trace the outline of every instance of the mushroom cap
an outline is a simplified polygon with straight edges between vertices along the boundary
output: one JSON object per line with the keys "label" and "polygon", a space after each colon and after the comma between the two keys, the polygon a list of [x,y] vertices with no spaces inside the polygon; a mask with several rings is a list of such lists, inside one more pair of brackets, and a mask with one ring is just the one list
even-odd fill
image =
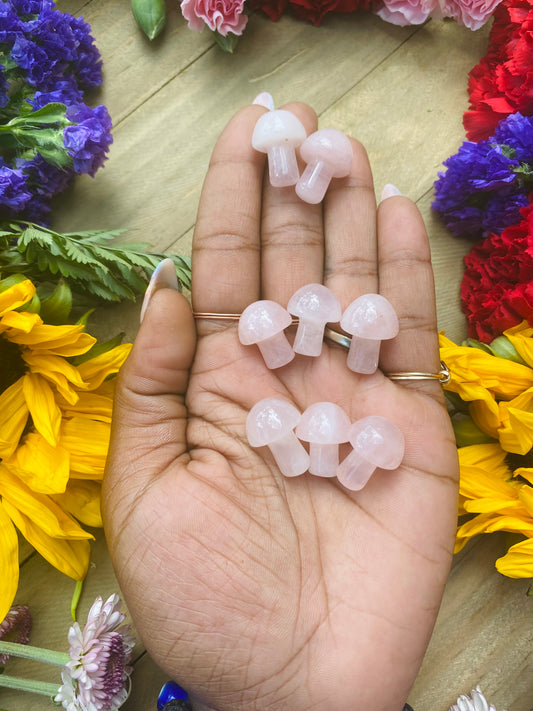
{"label": "mushroom cap", "polygon": [[276,398],[266,398],[255,404],[248,414],[246,422],[246,431],[249,444],[253,447],[265,446],[283,437],[295,428],[300,419],[301,415],[297,408],[287,401]]}
{"label": "mushroom cap", "polygon": [[318,444],[338,444],[348,441],[348,434],[351,422],[345,412],[337,405],[331,402],[319,402],[313,404],[304,411],[296,428],[296,435],[301,439],[307,442]]}
{"label": "mushroom cap", "polygon": [[272,337],[284,330],[292,323],[292,319],[288,311],[276,302],[268,300],[261,300],[252,303],[243,311],[240,317],[238,327],[238,334],[240,342],[244,345],[251,345]]}
{"label": "mushroom cap", "polygon": [[371,340],[381,340],[393,338],[397,335],[399,328],[398,318],[394,309],[386,298],[378,294],[364,294],[353,301],[344,312],[340,322],[341,328],[352,335]]}
{"label": "mushroom cap", "polygon": [[290,313],[300,318],[321,323],[334,322],[338,322],[341,317],[341,307],[337,298],[330,289],[321,284],[313,283],[302,287],[295,292],[289,301],[287,309]]}
{"label": "mushroom cap", "polygon": [[353,150],[350,141],[346,135],[336,129],[327,128],[319,130],[307,137],[300,147],[300,154],[303,160],[307,163],[317,160],[322,161],[327,164],[332,172],[333,177],[337,178],[344,177],[350,172],[353,159]]}
{"label": "mushroom cap", "polygon": [[252,144],[253,148],[261,152],[267,152],[273,146],[283,144],[289,147],[294,147],[298,146],[306,139],[307,133],[302,123],[292,112],[281,109],[277,109],[262,114],[255,126],[252,137]]}
{"label": "mushroom cap", "polygon": [[354,422],[349,429],[349,440],[355,450],[363,459],[372,463],[377,467],[385,469],[395,469],[400,465],[404,455],[405,444],[403,434],[396,425],[386,418],[379,416],[370,416]]}

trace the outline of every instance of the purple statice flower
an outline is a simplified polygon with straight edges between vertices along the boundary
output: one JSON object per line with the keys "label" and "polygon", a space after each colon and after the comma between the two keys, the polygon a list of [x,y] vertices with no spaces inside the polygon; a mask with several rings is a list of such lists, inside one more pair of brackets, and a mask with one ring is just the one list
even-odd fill
{"label": "purple statice flower", "polygon": [[32,106],[35,111],[50,103],[62,103],[67,105],[83,103],[83,95],[76,82],[73,77],[66,77],[64,80],[56,82],[53,91],[37,91],[25,100]]}
{"label": "purple statice flower", "polygon": [[18,16],[12,4],[8,2],[0,2],[0,44],[6,44],[10,47],[12,46],[18,36],[23,33],[24,25],[23,21]]}
{"label": "purple statice flower", "polygon": [[27,184],[27,177],[22,170],[8,166],[0,158],[0,214],[11,216],[25,209],[32,197]]}
{"label": "purple statice flower", "polygon": [[33,160],[17,159],[16,166],[21,169],[27,180],[27,187],[31,191],[32,199],[25,207],[24,216],[30,221],[45,225],[49,223],[48,217],[51,210],[51,199],[61,193],[70,185],[75,176],[73,168],[62,169],[48,163],[38,154]]}
{"label": "purple statice flower", "polygon": [[123,624],[125,616],[120,610],[120,599],[115,593],[105,602],[99,597],[92,606],[86,624],[82,630],[77,622],[71,626],[68,635],[70,660],[62,670],[62,684],[55,699],[56,703],[60,704],[68,711],[114,711],[123,704],[128,695],[127,684],[131,669],[129,665],[135,640],[130,633],[130,628]]}
{"label": "purple statice flower", "polygon": [[67,118],[76,124],[65,128],[63,136],[64,145],[73,161],[73,166],[76,173],[87,173],[93,177],[98,169],[104,162],[112,140],[111,131],[112,125],[110,116],[105,106],[101,105],[92,109],[83,104],[67,108]]}
{"label": "purple statice flower", "polygon": [[505,145],[513,149],[515,153],[514,157],[521,162],[531,164],[533,163],[533,118],[524,116],[519,113],[511,114],[500,122],[496,128],[494,133],[493,140],[499,144]]}
{"label": "purple statice flower", "polygon": [[[28,605],[13,605],[10,609],[4,619],[0,624],[0,640],[22,644],[28,644],[29,642],[32,625],[32,619]],[[9,658],[7,654],[0,654],[0,668],[5,665]]]}
{"label": "purple statice flower", "polygon": [[81,88],[86,89],[97,87],[102,83],[102,63],[101,56],[90,33],[92,28],[81,17],[77,18],[72,16],[68,16],[71,29],[77,42],[77,55],[74,62],[73,68],[73,72]]}
{"label": "purple statice flower", "polygon": [[[476,142],[465,141],[457,153],[445,161],[446,173],[440,173],[435,185],[435,199],[432,205],[433,209],[440,214],[449,230],[457,236],[468,236],[479,237],[493,231],[495,225],[500,225],[499,231],[508,225],[516,222],[519,218],[519,208],[528,202],[527,197],[528,191],[515,171],[521,166],[517,159],[511,156],[493,139]],[[502,190],[507,202],[501,200]]]}

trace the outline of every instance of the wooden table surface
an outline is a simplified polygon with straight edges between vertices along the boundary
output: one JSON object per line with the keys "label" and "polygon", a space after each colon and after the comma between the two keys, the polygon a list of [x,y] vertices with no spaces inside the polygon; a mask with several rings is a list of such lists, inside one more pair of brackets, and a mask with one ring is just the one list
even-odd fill
{"label": "wooden table surface", "polygon": [[[420,28],[395,28],[368,14],[330,15],[320,29],[285,16],[277,23],[253,15],[234,56],[221,53],[209,34],[189,31],[175,0],[168,3],[168,23],[163,35],[151,43],[143,37],[132,20],[128,0],[61,0],[60,8],[83,16],[90,24],[104,60],[104,84],[94,101],[107,104],[114,123],[114,142],[107,165],[94,180],[84,175],[59,203],[54,224],[59,230],[129,227],[125,240],[146,240],[159,250],[188,254],[202,180],[215,139],[236,108],[252,101],[260,91],[272,92],[277,106],[295,98],[313,105],[322,127],[333,126],[364,141],[373,164],[377,195],[386,182],[392,182],[420,206],[431,236],[437,290],[439,325],[453,340],[465,337],[465,324],[459,308],[458,293],[466,244],[451,237],[431,213],[432,185],[443,160],[455,151],[464,137],[461,116],[467,104],[467,73],[487,50],[487,28],[474,33],[451,22],[431,22]],[[434,635],[409,701],[417,711],[446,711],[458,696],[478,684],[499,711],[531,711],[533,707],[533,678],[530,658],[533,653],[533,601],[527,597],[529,582],[504,579],[492,565],[504,549],[505,538],[496,535],[475,540],[455,561]],[[34,614],[33,644],[65,650],[73,583],[23,545],[21,579],[17,601],[29,603]],[[132,691],[124,711],[155,711],[157,694],[165,678],[137,642]],[[91,565],[78,612],[82,621],[95,595],[107,596],[118,589],[101,531],[97,531]],[[99,313],[100,335],[126,329],[129,340],[135,336],[139,305],[122,304]],[[35,711],[51,707],[43,697],[0,690],[0,708],[6,711]],[[12,671],[50,680],[49,668],[15,661]]]}

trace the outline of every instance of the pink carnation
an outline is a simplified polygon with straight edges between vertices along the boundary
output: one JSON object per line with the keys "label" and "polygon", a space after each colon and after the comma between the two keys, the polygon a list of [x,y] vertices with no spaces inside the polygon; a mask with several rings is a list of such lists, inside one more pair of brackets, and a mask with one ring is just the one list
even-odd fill
{"label": "pink carnation", "polygon": [[206,26],[224,36],[230,33],[237,35],[241,35],[247,23],[248,18],[243,12],[244,0],[181,0],[181,11],[188,24],[189,28],[201,31]]}
{"label": "pink carnation", "polygon": [[384,0],[381,8],[377,10],[377,14],[384,20],[393,24],[401,26],[414,25],[418,25],[424,23],[435,9],[437,5],[437,0]]}
{"label": "pink carnation", "polygon": [[463,25],[472,30],[476,30],[483,26],[492,15],[497,6],[500,4],[501,0],[439,0],[439,7],[436,12],[432,16],[436,19],[443,17],[447,17],[455,19],[461,25]]}

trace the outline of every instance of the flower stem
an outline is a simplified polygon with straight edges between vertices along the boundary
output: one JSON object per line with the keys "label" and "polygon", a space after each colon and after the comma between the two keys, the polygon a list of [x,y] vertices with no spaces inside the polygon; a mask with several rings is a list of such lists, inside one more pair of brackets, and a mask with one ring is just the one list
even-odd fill
{"label": "flower stem", "polygon": [[[23,644],[14,643],[0,640],[0,654],[5,654],[12,656],[24,658],[51,664],[62,667],[71,659],[67,653],[59,652],[55,651]],[[0,674],[0,681],[3,677]]]}
{"label": "flower stem", "polygon": [[0,687],[10,688],[44,695],[50,697],[54,697],[58,692],[59,684],[21,678],[9,676],[4,674],[0,674]]}

